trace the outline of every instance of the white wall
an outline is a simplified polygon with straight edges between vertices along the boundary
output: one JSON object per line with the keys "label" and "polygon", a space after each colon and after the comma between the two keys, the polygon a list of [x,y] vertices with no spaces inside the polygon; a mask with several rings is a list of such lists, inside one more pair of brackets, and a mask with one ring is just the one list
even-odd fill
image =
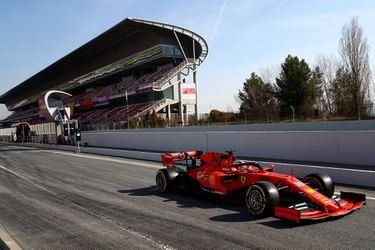
{"label": "white wall", "polygon": [[0,129],[0,136],[9,136],[16,132],[16,128],[7,128],[3,129]]}
{"label": "white wall", "polygon": [[82,142],[92,146],[157,151],[180,151],[197,149],[198,150],[223,152],[226,150],[236,150],[239,157],[254,157],[275,159],[294,160],[318,162],[324,162],[344,164],[351,164],[375,166],[375,131],[263,131],[259,132],[253,131],[225,131],[169,132],[134,132],[136,131],[122,132],[84,132],[82,135]]}

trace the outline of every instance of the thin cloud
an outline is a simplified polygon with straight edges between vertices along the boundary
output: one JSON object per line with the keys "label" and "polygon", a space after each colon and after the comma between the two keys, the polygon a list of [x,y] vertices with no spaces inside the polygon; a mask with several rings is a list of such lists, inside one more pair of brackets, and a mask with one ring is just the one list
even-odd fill
{"label": "thin cloud", "polygon": [[214,40],[218,27],[221,22],[224,11],[228,2],[228,0],[224,0],[223,4],[221,8],[220,12],[214,27],[210,40],[210,46],[212,46]]}

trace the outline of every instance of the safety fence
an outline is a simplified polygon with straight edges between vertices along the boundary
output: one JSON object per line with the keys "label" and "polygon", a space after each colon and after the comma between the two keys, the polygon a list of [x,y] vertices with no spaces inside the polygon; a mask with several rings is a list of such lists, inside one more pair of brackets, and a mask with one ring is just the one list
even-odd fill
{"label": "safety fence", "polygon": [[55,144],[57,141],[57,135],[56,137],[57,132],[56,130],[57,128],[55,123],[42,123],[44,124],[31,125],[29,134],[22,135],[17,132],[17,127],[7,128],[0,129],[0,141],[5,142],[15,142],[34,143]]}

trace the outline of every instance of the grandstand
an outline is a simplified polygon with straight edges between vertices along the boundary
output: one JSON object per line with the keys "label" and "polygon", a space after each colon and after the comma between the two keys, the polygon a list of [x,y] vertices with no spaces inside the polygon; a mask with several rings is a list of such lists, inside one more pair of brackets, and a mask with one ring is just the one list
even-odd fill
{"label": "grandstand", "polygon": [[127,125],[132,119],[139,120],[143,119],[148,112],[158,112],[160,117],[171,123],[174,117],[181,124],[187,124],[188,110],[194,110],[193,114],[197,117],[198,113],[197,80],[196,74],[198,68],[206,58],[208,51],[207,42],[199,35],[186,29],[172,25],[151,21],[132,18],[127,18],[108,30],[0,96],[0,103],[6,104],[8,110],[14,112],[0,123],[1,127],[10,127],[17,122],[27,122],[31,124],[47,123],[51,121],[44,111],[43,96],[48,90],[59,90],[67,92],[72,95],[62,101],[73,110],[72,119],[77,119],[83,128],[93,128],[97,124],[108,124],[120,122]]}

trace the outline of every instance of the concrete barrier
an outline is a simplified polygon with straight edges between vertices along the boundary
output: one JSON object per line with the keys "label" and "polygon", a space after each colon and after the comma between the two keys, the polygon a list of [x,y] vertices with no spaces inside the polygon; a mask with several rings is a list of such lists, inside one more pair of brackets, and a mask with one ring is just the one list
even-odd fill
{"label": "concrete barrier", "polygon": [[375,130],[368,131],[253,131],[219,131],[215,132],[209,131],[187,132],[115,132],[84,132],[82,136],[83,143],[96,147],[116,148],[123,149],[133,149],[147,151],[182,151],[195,149],[206,151],[224,152],[226,150],[236,150],[238,156],[256,158],[265,158],[340,164],[352,164],[366,166],[375,166]]}
{"label": "concrete barrier", "polygon": [[[351,121],[336,121],[314,122],[306,122],[284,123],[260,123],[236,125],[220,126],[195,126],[172,128],[159,128],[137,129],[132,129],[132,132],[188,132],[209,131],[213,132],[218,131],[358,131],[375,130],[375,120],[353,120]],[[119,131],[126,132],[130,130],[122,129],[124,130],[116,130]]]}

